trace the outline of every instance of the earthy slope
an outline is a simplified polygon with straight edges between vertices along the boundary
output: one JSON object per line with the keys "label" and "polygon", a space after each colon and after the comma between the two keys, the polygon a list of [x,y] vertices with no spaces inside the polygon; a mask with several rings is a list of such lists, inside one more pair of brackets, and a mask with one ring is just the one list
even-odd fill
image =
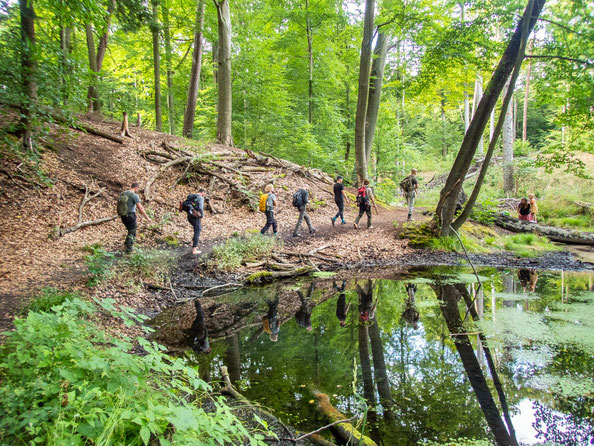
{"label": "earthy slope", "polygon": [[[0,221],[0,317],[3,329],[23,298],[44,286],[51,285],[60,287],[80,284],[84,276],[83,247],[97,242],[110,251],[120,251],[126,231],[119,220],[81,229],[54,240],[49,236],[55,226],[68,227],[77,223],[80,202],[84,195],[85,184],[92,193],[104,188],[104,192],[84,206],[83,221],[115,215],[115,203],[118,193],[133,181],[139,181],[142,187],[159,169],[159,165],[146,160],[142,155],[148,151],[162,151],[163,142],[170,147],[186,149],[197,146],[196,142],[142,129],[133,129],[134,139],[127,139],[123,145],[86,133],[55,127],[52,135],[55,141],[43,157],[43,169],[52,180],[53,186],[46,188],[31,187],[5,173],[0,175],[1,196],[0,209],[3,217]],[[332,227],[329,219],[336,211],[331,192],[331,185],[293,173],[291,169],[274,168],[261,172],[249,172],[246,186],[256,198],[262,186],[271,181],[275,181],[279,205],[276,213],[280,232],[292,250],[304,252],[326,244],[331,244],[330,251],[346,260],[361,260],[367,258],[395,258],[403,253],[405,242],[396,239],[392,221],[405,219],[405,211],[381,209],[374,222],[375,229],[355,231],[351,224],[356,212],[352,201],[347,212],[349,225]],[[264,223],[264,217],[241,202],[241,196],[219,180],[212,183],[207,175],[193,177],[189,184],[174,185],[184,169],[173,167],[164,171],[151,188],[151,201],[144,206],[154,214],[156,225],[149,225],[140,218],[137,245],[141,247],[162,246],[159,242],[167,235],[173,235],[186,247],[191,239],[191,229],[184,215],[177,211],[179,200],[200,187],[207,187],[219,214],[207,213],[203,223],[202,240],[207,247],[233,233],[260,228]],[[298,214],[290,204],[293,190],[302,185],[308,186],[313,197],[310,214],[318,233],[294,239],[290,235]],[[119,123],[93,120],[86,123],[113,136],[119,133]],[[243,150],[211,144],[206,150],[220,155],[234,153],[241,158],[246,156]],[[5,159],[1,168],[6,172],[16,172],[17,164]],[[219,172],[235,181],[239,177],[230,171]]]}

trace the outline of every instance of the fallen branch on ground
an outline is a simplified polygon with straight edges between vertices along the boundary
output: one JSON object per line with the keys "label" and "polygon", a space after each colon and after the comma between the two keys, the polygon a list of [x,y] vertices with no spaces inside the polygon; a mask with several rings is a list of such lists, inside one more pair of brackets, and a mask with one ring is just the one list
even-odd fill
{"label": "fallen branch on ground", "polygon": [[573,230],[563,229],[520,220],[501,213],[497,213],[494,220],[495,224],[505,229],[515,232],[522,232],[533,233],[545,236],[553,241],[572,244],[577,244],[594,245],[594,233],[590,232],[581,232]]}
{"label": "fallen branch on ground", "polygon": [[117,219],[117,215],[109,217],[105,217],[89,221],[83,221],[83,209],[88,202],[102,194],[105,188],[102,188],[96,193],[89,195],[89,190],[86,184],[85,186],[85,192],[78,209],[78,222],[73,226],[65,228],[58,226],[53,229],[49,237],[55,240],[69,233],[74,232],[84,227],[90,226],[94,226]]}

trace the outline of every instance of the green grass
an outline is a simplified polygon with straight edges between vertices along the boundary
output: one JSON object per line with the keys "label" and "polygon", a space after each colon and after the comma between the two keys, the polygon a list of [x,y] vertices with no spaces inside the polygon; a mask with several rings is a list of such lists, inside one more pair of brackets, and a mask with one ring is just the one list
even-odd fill
{"label": "green grass", "polygon": [[223,271],[233,270],[239,268],[243,263],[252,262],[267,258],[277,249],[282,245],[282,241],[274,237],[266,236],[259,233],[249,234],[243,237],[238,236],[229,238],[225,243],[214,247],[212,252],[212,256],[209,262],[210,266]]}
{"label": "green grass", "polygon": [[560,248],[551,243],[546,237],[539,236],[535,234],[528,233],[520,234],[502,237],[499,244],[503,246],[506,251],[512,252],[522,257],[535,257],[544,252],[551,251],[558,251]]}
{"label": "green grass", "polygon": [[52,287],[44,287],[36,294],[32,298],[26,305],[19,310],[19,315],[25,315],[31,311],[36,312],[46,312],[55,306],[60,305],[69,300],[80,298],[80,294],[75,292],[59,290]]}

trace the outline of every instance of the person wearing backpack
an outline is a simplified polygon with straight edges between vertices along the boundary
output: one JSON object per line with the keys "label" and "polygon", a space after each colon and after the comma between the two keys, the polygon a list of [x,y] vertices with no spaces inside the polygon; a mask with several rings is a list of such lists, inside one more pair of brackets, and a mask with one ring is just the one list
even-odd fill
{"label": "person wearing backpack", "polygon": [[204,189],[200,189],[197,194],[190,194],[182,204],[180,209],[188,213],[187,219],[193,228],[192,255],[196,255],[202,253],[198,248],[198,244],[201,231],[201,220],[204,216],[204,201],[205,191]]}
{"label": "person wearing backpack", "polygon": [[408,209],[408,214],[407,221],[412,221],[412,216],[415,198],[418,190],[418,179],[416,178],[417,170],[412,168],[410,175],[405,178],[401,181],[400,186],[403,195],[407,201]]}
{"label": "person wearing backpack", "polygon": [[138,195],[140,188],[139,183],[134,182],[128,190],[124,191],[119,195],[117,205],[117,212],[128,232],[125,241],[125,252],[132,252],[136,236],[137,224],[136,210],[138,210],[142,216],[150,222],[151,218],[146,213],[140,202],[140,199]]}
{"label": "person wearing backpack", "polygon": [[300,187],[293,195],[292,203],[299,211],[299,217],[296,225],[293,232],[293,237],[300,237],[299,230],[304,219],[309,229],[309,233],[313,233],[317,230],[312,226],[310,218],[306,211],[306,207],[308,200],[309,193],[305,187]]}
{"label": "person wearing backpack", "polygon": [[364,180],[363,185],[358,189],[357,200],[357,204],[359,208],[359,213],[353,224],[354,228],[358,230],[358,224],[364,213],[368,214],[367,215],[367,229],[373,229],[372,223],[372,219],[371,204],[375,207],[377,214],[377,206],[373,195],[373,191],[370,185],[368,180]]}
{"label": "person wearing backpack", "polygon": [[337,176],[336,181],[333,188],[334,194],[335,202],[338,208],[338,212],[331,220],[333,227],[338,217],[342,218],[341,219],[341,224],[346,224],[344,217],[344,205],[347,200],[346,195],[344,190],[343,177],[341,176]]}
{"label": "person wearing backpack", "polygon": [[265,213],[266,218],[266,222],[265,226],[260,230],[261,234],[265,234],[271,226],[275,237],[277,234],[277,223],[274,217],[274,208],[276,205],[276,197],[274,193],[274,188],[273,184],[268,184],[265,188],[265,194],[260,198],[259,209],[260,211]]}

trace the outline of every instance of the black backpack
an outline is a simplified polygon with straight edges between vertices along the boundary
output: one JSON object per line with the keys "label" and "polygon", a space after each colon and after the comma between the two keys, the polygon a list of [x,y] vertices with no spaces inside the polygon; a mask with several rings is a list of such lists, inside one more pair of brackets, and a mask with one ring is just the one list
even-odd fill
{"label": "black backpack", "polygon": [[405,192],[410,192],[414,190],[414,185],[411,176],[408,176],[402,180],[399,185],[401,189]]}
{"label": "black backpack", "polygon": [[300,207],[305,205],[307,203],[304,203],[303,196],[304,189],[299,189],[293,194],[292,201],[292,205],[295,207]]}
{"label": "black backpack", "polygon": [[199,195],[197,194],[189,194],[186,199],[181,203],[180,210],[183,211],[190,213],[198,208],[198,199]]}
{"label": "black backpack", "polygon": [[367,192],[367,186],[363,186],[358,189],[358,194],[356,198],[356,202],[358,207],[361,208],[369,209],[371,205],[370,200],[369,194]]}

